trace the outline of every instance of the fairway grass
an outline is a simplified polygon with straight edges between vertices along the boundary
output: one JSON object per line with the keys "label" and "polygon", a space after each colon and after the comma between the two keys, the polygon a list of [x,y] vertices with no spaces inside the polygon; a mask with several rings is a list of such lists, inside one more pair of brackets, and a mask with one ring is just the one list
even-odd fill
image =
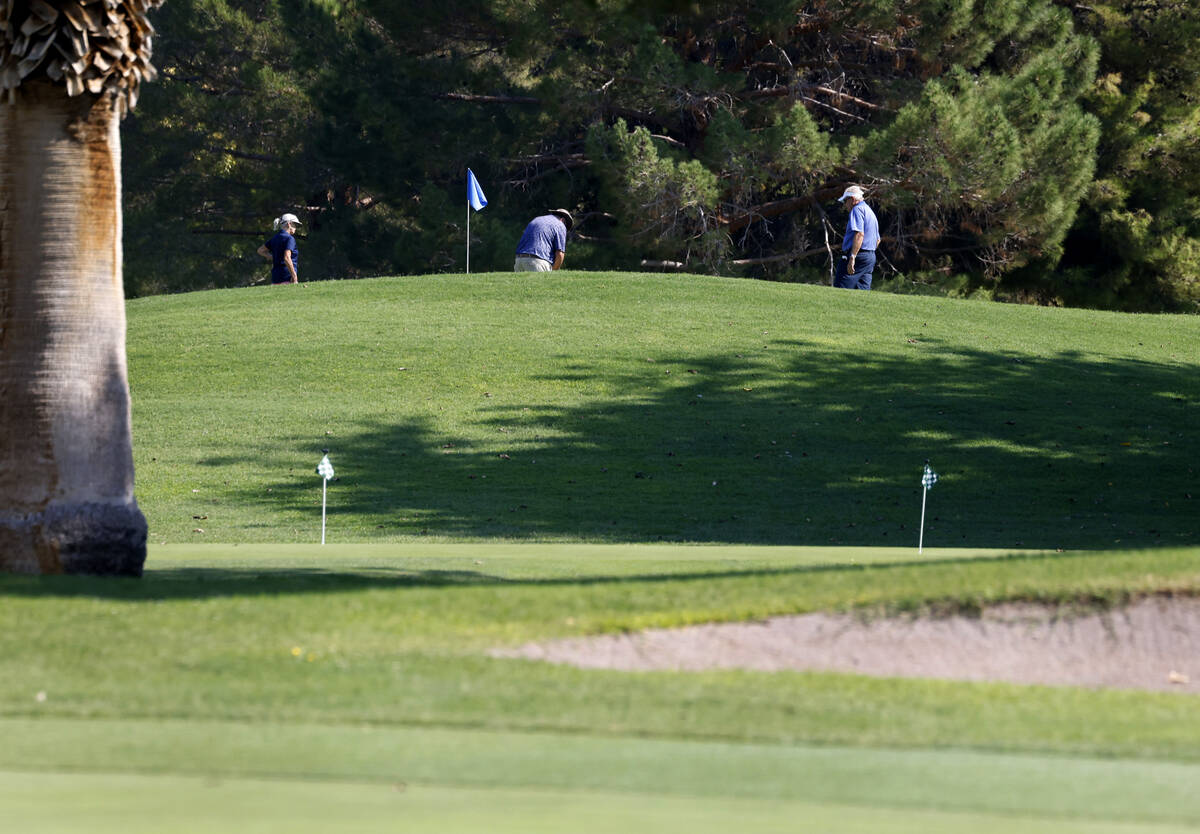
{"label": "fairway grass", "polygon": [[[773,746],[452,730],[190,722],[0,721],[0,730],[12,744],[0,756],[0,805],[19,831],[131,831],[186,831],[245,830],[273,830],[554,831],[729,831],[828,830],[943,831],[1176,831],[1200,825],[1199,766],[1054,756],[1021,756],[953,751],[908,751]],[[25,771],[9,770],[18,757]]]}
{"label": "fairway grass", "polygon": [[155,545],[142,580],[2,576],[0,584],[0,824],[21,832],[262,831],[658,831],[781,830],[910,831],[1173,831],[1200,824],[1200,725],[1195,696],[801,673],[591,671],[482,656],[487,647],[546,637],[824,609],[919,610],[1018,597],[1100,604],[1147,592],[1194,593],[1200,584],[1196,549],[1072,553],[854,548],[559,544],[395,543],[356,545]]}
{"label": "fairway grass", "polygon": [[0,773],[0,806],[8,809],[3,819],[27,834],[111,834],[156,834],[164,830],[185,834],[237,831],[243,834],[327,834],[332,831],[375,832],[438,832],[442,834],[559,834],[565,830],[582,834],[627,834],[636,831],[670,834],[773,834],[780,831],[952,834],[1004,834],[1017,830],[1031,834],[1180,834],[1194,827],[1143,821],[1114,823],[1092,819],[930,811],[778,800],[770,801],[539,789],[476,789],[421,785],[398,787],[325,782],[233,779],[211,780],[157,776],[32,775]]}
{"label": "fairway grass", "polygon": [[481,545],[445,547],[300,548],[289,559],[274,548],[242,545],[197,561],[195,547],[155,547],[144,579],[112,581],[79,577],[0,577],[0,714],[15,718],[171,719],[427,726],[787,744],[811,743],[902,748],[946,748],[1195,761],[1200,757],[1200,723],[1191,695],[874,678],[828,673],[762,673],[742,671],[623,673],[486,657],[487,648],[535,639],[832,609],[917,610],[1017,598],[1098,603],[1151,592],[1194,593],[1200,585],[1200,564],[1193,549],[1044,555],[942,552],[912,563],[910,550],[800,549],[772,555],[759,548],[650,548],[642,555],[622,547],[527,545],[527,553]]}

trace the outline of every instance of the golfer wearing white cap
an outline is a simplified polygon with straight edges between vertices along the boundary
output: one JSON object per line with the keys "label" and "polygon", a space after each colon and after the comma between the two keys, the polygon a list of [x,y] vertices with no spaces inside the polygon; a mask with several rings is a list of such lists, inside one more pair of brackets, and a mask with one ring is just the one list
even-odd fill
{"label": "golfer wearing white cap", "polygon": [[878,221],[873,211],[864,201],[864,191],[858,186],[848,186],[840,198],[839,202],[849,201],[849,214],[842,246],[842,254],[836,269],[833,286],[841,288],[870,290],[873,270],[876,258],[875,251],[879,242]]}
{"label": "golfer wearing white cap", "polygon": [[272,260],[271,284],[298,283],[298,249],[294,234],[301,221],[294,214],[286,213],[274,220],[273,228],[278,232],[257,249],[257,253],[265,258]]}

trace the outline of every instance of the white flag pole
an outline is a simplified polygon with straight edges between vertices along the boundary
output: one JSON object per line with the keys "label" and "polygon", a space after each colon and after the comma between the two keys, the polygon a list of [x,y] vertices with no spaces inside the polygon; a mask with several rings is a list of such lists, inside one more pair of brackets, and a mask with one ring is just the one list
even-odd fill
{"label": "white flag pole", "polygon": [[937,475],[931,468],[927,460],[924,469],[922,479],[922,504],[918,552],[923,553],[923,534],[926,509],[927,494],[938,479]]}
{"label": "white flag pole", "polygon": [[327,480],[328,479],[322,478],[323,488],[322,515],[322,521],[321,544],[325,546],[326,532],[326,512]]}
{"label": "white flag pole", "polygon": [[322,513],[321,544],[325,545],[326,533],[327,484],[329,480],[334,477],[334,469],[328,457],[328,451],[326,448],[325,455],[318,465],[316,471],[322,478]]}
{"label": "white flag pole", "polygon": [[919,554],[923,553],[923,530],[925,517],[926,503],[926,498],[929,490],[923,483],[922,488],[922,505],[919,540]]}
{"label": "white flag pole", "polygon": [[466,273],[470,274],[470,218],[472,210],[479,211],[487,205],[487,200],[472,171],[469,167],[467,173],[467,211],[466,230],[467,234],[466,249]]}

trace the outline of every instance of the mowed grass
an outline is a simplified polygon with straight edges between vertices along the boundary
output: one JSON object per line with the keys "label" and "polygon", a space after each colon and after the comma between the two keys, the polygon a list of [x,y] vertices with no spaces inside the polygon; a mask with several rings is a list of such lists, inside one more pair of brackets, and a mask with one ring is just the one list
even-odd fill
{"label": "mowed grass", "polygon": [[463,554],[435,545],[295,546],[287,558],[259,546],[157,548],[143,580],[3,577],[0,703],[9,717],[197,719],[438,726],[783,743],[814,743],[1139,756],[1200,761],[1200,725],[1192,698],[1159,694],[878,679],[838,674],[767,674],[736,671],[628,674],[487,657],[487,648],[551,637],[858,607],[915,609],[939,603],[1004,599],[1113,600],[1130,593],[1193,592],[1200,587],[1200,566],[1195,549],[1029,556],[943,552],[915,562],[910,552],[801,549],[774,554],[732,547],[692,556],[699,548],[634,550],[532,544],[515,551],[477,544]]}
{"label": "mowed grass", "polygon": [[520,540],[906,546],[916,543],[922,466],[928,458],[942,479],[930,496],[926,544],[945,547],[1076,548],[1189,545],[1197,542],[1196,482],[1200,323],[1196,317],[1127,315],[943,300],[705,277],[568,272],[551,275],[423,276],[143,298],[129,304],[129,364],[133,399],[138,496],[156,542],[309,542],[319,539],[320,482],[313,469],[327,447],[340,478],[330,486],[330,536],[333,541]]}
{"label": "mowed grass", "polygon": [[[1200,716],[1195,695],[875,678],[838,674],[729,671],[625,673],[489,658],[485,648],[562,635],[832,608],[899,608],[1029,597],[1092,603],[1155,590],[1194,594],[1200,584],[1196,549],[1046,553],[855,548],[543,544],[400,544],[156,546],[143,580],[0,577],[0,804],[21,831],[70,830],[86,817],[95,831],[222,830],[242,814],[245,830],[321,831],[333,814],[351,830],[422,830],[440,810],[444,830],[673,830],[720,831],[745,814],[745,830],[780,830],[801,817],[815,830],[961,830],[1027,830],[1167,831],[1200,824]],[[150,803],[112,789],[153,792]],[[263,798],[251,814],[244,805],[254,792]],[[22,798],[47,796],[55,811]]]}
{"label": "mowed grass", "polygon": [[[150,557],[143,580],[0,576],[0,829],[37,832],[264,831],[1179,831],[1200,828],[1200,712],[1194,695],[802,673],[589,671],[488,656],[487,649],[537,639],[824,610],[967,610],[1008,598],[1102,605],[1143,594],[1200,592],[1194,501],[1197,320],[999,306],[704,278],[568,273],[550,276],[431,276],[194,294],[131,301],[129,346],[139,500],[151,523]],[[340,478],[330,484],[329,546],[320,547],[320,449],[329,448]],[[924,553],[915,552],[924,459],[943,477],[931,494]]]}

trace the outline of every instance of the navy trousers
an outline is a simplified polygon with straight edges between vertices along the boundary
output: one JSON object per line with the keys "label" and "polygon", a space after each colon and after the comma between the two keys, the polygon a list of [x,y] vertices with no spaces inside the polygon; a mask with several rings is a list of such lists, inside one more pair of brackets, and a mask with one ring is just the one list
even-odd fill
{"label": "navy trousers", "polygon": [[852,273],[847,271],[848,263],[848,257],[844,254],[837,265],[833,286],[838,288],[870,290],[873,270],[876,262],[875,252],[862,250],[858,254],[855,260],[855,269]]}

